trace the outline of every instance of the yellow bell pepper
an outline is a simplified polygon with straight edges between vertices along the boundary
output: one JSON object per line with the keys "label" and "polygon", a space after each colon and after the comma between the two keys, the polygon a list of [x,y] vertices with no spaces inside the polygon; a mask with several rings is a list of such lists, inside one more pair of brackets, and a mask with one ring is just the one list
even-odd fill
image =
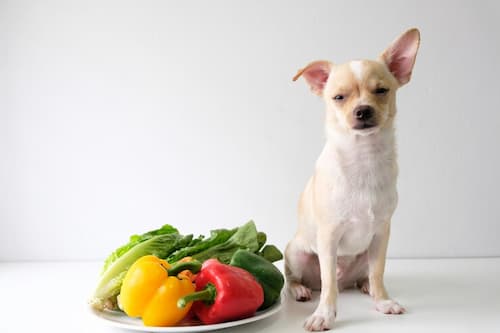
{"label": "yellow bell pepper", "polygon": [[184,308],[177,308],[177,301],[182,297],[193,292],[195,288],[189,278],[178,273],[188,269],[196,273],[201,267],[201,263],[195,260],[185,262],[181,262],[171,265],[164,260],[152,255],[148,255],[138,259],[130,268],[126,274],[121,288],[120,297],[121,307],[128,316],[133,317],[141,317],[145,326],[173,326],[183,319],[189,311],[191,304]]}

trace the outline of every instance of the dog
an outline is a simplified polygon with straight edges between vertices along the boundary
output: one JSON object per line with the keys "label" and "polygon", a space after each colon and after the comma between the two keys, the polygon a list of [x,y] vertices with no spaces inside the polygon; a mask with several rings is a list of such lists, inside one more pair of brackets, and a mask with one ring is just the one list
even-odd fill
{"label": "dog", "polygon": [[298,229],[285,249],[285,272],[289,294],[298,301],[311,300],[312,290],[321,290],[317,309],[304,321],[304,329],[311,331],[332,329],[336,314],[337,291],[356,286],[373,297],[376,310],[386,314],[401,314],[406,311],[400,304],[389,297],[384,286],[383,277],[392,216],[398,201],[396,185],[398,172],[394,121],[396,113],[396,91],[410,80],[420,42],[420,32],[416,29],[410,29],[401,35],[375,60],[359,60],[337,65],[327,61],[315,61],[298,71],[293,80],[304,77],[314,94],[321,96],[326,105],[326,143],[316,163],[314,172],[301,195],[298,206]]}

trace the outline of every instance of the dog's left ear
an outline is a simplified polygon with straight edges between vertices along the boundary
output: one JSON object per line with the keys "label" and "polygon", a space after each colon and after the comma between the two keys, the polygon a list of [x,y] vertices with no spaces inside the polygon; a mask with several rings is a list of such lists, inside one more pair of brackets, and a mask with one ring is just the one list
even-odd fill
{"label": "dog's left ear", "polygon": [[400,36],[381,54],[380,58],[388,67],[401,86],[405,84],[410,80],[420,42],[420,34],[418,29],[414,28],[407,31]]}

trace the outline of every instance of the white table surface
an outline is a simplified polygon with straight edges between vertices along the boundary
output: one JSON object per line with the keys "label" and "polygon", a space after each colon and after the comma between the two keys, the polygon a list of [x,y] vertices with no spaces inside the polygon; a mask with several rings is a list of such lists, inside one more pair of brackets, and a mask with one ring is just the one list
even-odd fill
{"label": "white table surface", "polygon": [[[386,271],[386,285],[391,295],[407,307],[408,313],[400,316],[383,315],[375,311],[369,297],[354,290],[341,293],[338,302],[338,315],[334,331],[346,332],[500,332],[500,258],[482,259],[388,260]],[[86,302],[97,280],[100,262],[47,262],[43,263],[0,263],[0,333],[27,332],[90,332],[125,333],[129,331],[110,327],[106,322],[94,317],[88,309]],[[254,323],[224,330],[224,332],[303,332],[302,325],[304,319],[314,310],[318,297],[317,292],[312,301],[303,303],[285,299],[282,311],[271,317]]]}

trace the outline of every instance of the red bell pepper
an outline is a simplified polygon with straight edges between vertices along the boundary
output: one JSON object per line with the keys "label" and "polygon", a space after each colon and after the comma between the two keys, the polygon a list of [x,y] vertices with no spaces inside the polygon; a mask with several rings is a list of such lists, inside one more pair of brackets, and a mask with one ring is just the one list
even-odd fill
{"label": "red bell pepper", "polygon": [[209,259],[204,262],[200,271],[196,279],[196,292],[185,296],[179,299],[178,306],[182,307],[189,302],[194,301],[192,308],[197,317],[205,324],[213,324],[246,318],[252,316],[262,304],[264,300],[264,293],[262,287],[250,273],[243,269],[221,263],[215,259]]}

